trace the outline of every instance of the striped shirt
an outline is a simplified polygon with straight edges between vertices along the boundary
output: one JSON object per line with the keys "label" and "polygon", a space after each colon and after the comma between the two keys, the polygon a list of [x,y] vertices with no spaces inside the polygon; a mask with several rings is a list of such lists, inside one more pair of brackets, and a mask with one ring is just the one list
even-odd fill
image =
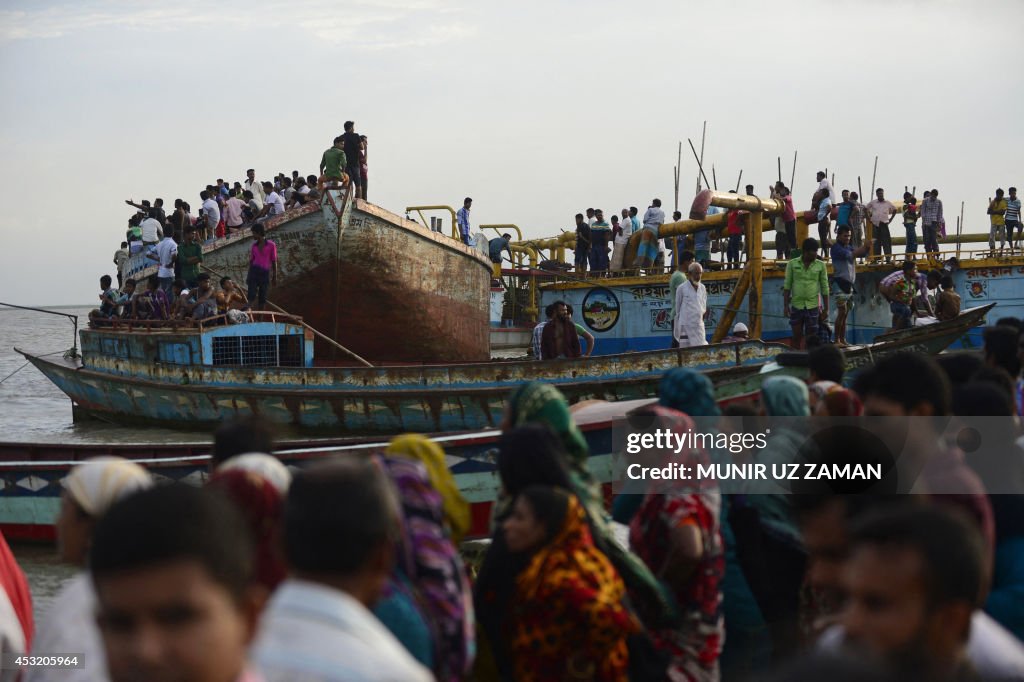
{"label": "striped shirt", "polygon": [[1021,213],[1021,202],[1019,198],[1015,199],[1006,199],[1006,209],[1005,218],[1006,222],[1019,222]]}
{"label": "striped shirt", "polygon": [[533,331],[532,340],[532,347],[535,361],[543,359],[542,356],[541,346],[543,330],[544,326],[548,323],[544,321],[536,325]]}
{"label": "striped shirt", "polygon": [[941,200],[935,199],[929,197],[924,199],[921,205],[921,217],[923,225],[942,222],[943,217],[943,210]]}

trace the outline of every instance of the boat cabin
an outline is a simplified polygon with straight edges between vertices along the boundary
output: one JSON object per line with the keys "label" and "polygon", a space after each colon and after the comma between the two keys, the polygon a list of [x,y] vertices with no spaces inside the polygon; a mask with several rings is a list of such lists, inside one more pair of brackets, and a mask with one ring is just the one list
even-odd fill
{"label": "boat cabin", "polygon": [[85,366],[95,365],[94,359],[101,359],[105,369],[109,369],[109,363],[118,359],[172,366],[251,367],[313,367],[313,333],[303,323],[301,318],[280,313],[247,311],[243,313],[246,321],[232,324],[225,314],[199,321],[146,321],[117,319],[92,321],[89,329],[82,330],[80,334]]}

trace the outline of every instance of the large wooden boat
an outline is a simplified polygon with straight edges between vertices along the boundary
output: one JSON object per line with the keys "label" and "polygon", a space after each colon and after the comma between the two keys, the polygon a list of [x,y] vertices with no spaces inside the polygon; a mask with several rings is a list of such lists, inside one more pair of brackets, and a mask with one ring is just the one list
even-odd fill
{"label": "large wooden boat", "polygon": [[[485,253],[361,199],[348,200],[342,190],[327,190],[321,205],[306,205],[270,219],[266,224],[267,235],[278,247],[280,277],[270,291],[271,301],[370,361],[421,362],[483,361],[489,358],[489,307],[491,264]],[[248,234],[239,234],[204,245],[203,267],[215,277],[230,276],[244,288],[253,238]],[[152,261],[139,254],[130,260],[125,270],[126,277],[141,277],[155,272]],[[318,357],[331,358],[337,349],[320,339],[316,341]]]}

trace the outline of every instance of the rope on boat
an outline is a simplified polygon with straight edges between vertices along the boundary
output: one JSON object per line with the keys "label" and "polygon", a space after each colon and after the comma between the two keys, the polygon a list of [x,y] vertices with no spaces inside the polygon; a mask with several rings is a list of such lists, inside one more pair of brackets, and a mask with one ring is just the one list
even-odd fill
{"label": "rope on boat", "polygon": [[[30,364],[30,362],[26,360],[22,365],[0,380],[0,384],[4,383],[7,380]],[[66,351],[57,351],[50,353],[37,356],[40,357],[46,357],[59,354],[63,354],[65,358],[74,357],[72,354],[73,348]]]}
{"label": "rope on boat", "polygon": [[77,344],[78,338],[78,315],[40,308],[11,304],[0,301],[0,306],[6,306],[12,308],[61,316],[68,318],[72,321],[73,327],[73,347],[64,352],[64,358],[73,359],[79,356]]}

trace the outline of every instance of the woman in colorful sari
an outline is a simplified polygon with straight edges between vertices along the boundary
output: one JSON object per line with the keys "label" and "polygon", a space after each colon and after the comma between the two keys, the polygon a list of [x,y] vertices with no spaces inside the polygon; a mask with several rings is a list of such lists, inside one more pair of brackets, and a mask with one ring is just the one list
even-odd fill
{"label": "woman in colorful sari", "polygon": [[[439,445],[420,435],[408,434],[393,439],[384,454],[384,465],[396,487],[402,505],[403,531],[389,593],[394,599],[392,604],[386,599],[375,611],[403,642],[418,659],[430,666],[440,681],[463,679],[472,664],[475,648],[472,596],[465,568],[455,543],[455,538],[461,538],[470,526],[469,506],[462,497],[445,462],[444,453]],[[399,622],[405,622],[409,630],[400,633]],[[417,615],[421,616],[426,628],[417,622]]]}
{"label": "woman in colorful sari", "polygon": [[632,603],[643,623],[650,628],[659,627],[674,621],[675,613],[670,601],[650,571],[636,555],[623,548],[615,539],[599,483],[586,467],[590,453],[586,440],[573,421],[566,399],[558,389],[551,385],[538,382],[530,382],[519,387],[512,394],[506,407],[503,430],[526,424],[537,423],[546,424],[559,439],[563,448],[573,490],[589,517],[596,543],[604,549],[625,583]]}
{"label": "woman in colorful sari", "polygon": [[584,510],[574,495],[558,488],[531,486],[516,495],[511,512],[502,527],[509,551],[526,559],[526,565],[516,578],[514,603],[511,614],[510,635],[514,680],[525,682],[581,679],[607,682],[627,682],[629,665],[627,639],[640,626],[623,604],[625,586],[606,556],[594,546]]}
{"label": "woman in colorful sari", "polygon": [[[721,652],[724,634],[721,585],[725,570],[724,547],[720,530],[721,501],[717,484],[713,481],[653,480],[641,506],[630,525],[630,545],[674,595],[680,618],[678,625],[653,631],[655,646],[672,656],[667,679],[674,681],[717,681],[720,676],[718,658]],[[655,404],[634,412],[637,418],[652,418],[659,429],[668,429],[679,435],[695,431],[694,422],[684,413]],[[697,465],[709,466],[710,458],[701,450],[677,452],[673,447],[654,454],[653,466],[664,467],[671,464],[682,464],[696,470]]]}
{"label": "woman in colorful sari", "polygon": [[[726,679],[742,679],[764,670],[770,662],[771,641],[764,618],[740,564],[737,553],[736,538],[729,521],[729,510],[733,495],[722,485],[720,524],[724,546],[725,570],[721,586],[724,604],[725,627],[728,634],[720,658],[722,675]],[[659,405],[684,413],[692,418],[699,431],[716,430],[721,413],[714,395],[714,385],[704,374],[688,368],[675,368],[666,373],[659,385]],[[712,461],[726,463],[731,462],[731,454],[713,449],[709,454]]]}

